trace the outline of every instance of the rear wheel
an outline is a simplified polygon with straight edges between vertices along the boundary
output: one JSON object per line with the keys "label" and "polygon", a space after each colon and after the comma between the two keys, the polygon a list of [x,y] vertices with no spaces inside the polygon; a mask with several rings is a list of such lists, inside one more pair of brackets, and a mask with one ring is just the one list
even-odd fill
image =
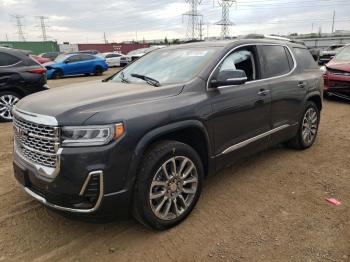
{"label": "rear wheel", "polygon": [[316,139],[317,134],[319,125],[320,117],[320,113],[318,108],[314,102],[310,101],[309,100],[306,104],[306,108],[299,124],[299,128],[297,134],[292,140],[288,142],[288,145],[293,148],[300,149],[304,149],[308,148],[312,146]]}
{"label": "rear wheel", "polygon": [[203,167],[200,158],[194,149],[187,145],[176,141],[164,141],[154,145],[146,154],[141,166],[138,176],[134,196],[133,213],[136,219],[143,224],[159,230],[167,229],[176,225],[185,219],[193,209],[197,202],[201,192],[203,176]]}
{"label": "rear wheel", "polygon": [[20,100],[21,96],[16,93],[12,92],[1,92],[0,95],[0,122],[8,122],[12,121],[13,116],[12,115],[12,109],[15,104]]}
{"label": "rear wheel", "polygon": [[56,69],[53,73],[52,75],[52,79],[61,79],[63,77],[63,73],[60,69]]}
{"label": "rear wheel", "polygon": [[104,73],[103,72],[102,68],[98,66],[98,68],[97,66],[94,70],[94,75],[96,76],[100,76]]}

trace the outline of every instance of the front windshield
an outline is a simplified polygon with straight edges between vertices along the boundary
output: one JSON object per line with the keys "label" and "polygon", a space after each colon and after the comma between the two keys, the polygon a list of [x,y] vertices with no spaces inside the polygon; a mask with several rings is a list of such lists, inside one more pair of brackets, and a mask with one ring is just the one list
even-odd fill
{"label": "front windshield", "polygon": [[54,61],[57,63],[61,63],[65,61],[67,59],[67,55],[63,54],[59,55],[58,55]]}
{"label": "front windshield", "polygon": [[216,49],[217,48],[212,47],[208,48],[190,48],[168,49],[162,49],[154,51],[144,56],[121,71],[112,78],[112,81],[135,83],[144,83],[144,81],[136,77],[133,77],[132,74],[143,75],[156,80],[162,85],[180,83],[186,82],[190,80],[205,66],[215,53]]}
{"label": "front windshield", "polygon": [[350,46],[346,46],[348,47],[341,48],[343,49],[337,54],[333,60],[334,61],[345,61],[350,62]]}

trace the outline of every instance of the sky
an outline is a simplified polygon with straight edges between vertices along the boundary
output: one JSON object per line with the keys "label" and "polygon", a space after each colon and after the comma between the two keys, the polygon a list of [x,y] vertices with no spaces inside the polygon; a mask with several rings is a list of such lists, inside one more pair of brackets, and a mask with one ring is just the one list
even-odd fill
{"label": "sky", "polygon": [[[92,0],[0,0],[0,41],[7,40],[18,40],[18,36],[13,15],[21,15],[25,36],[28,41],[36,41],[40,40],[41,33],[37,16],[44,16],[48,18],[46,21],[49,39],[60,42],[81,43],[103,43],[104,31],[109,42],[115,42],[135,40],[172,39],[178,38],[182,39],[186,37],[187,20],[182,14],[188,12],[189,4],[184,0]],[[232,36],[252,33],[269,34],[281,34],[318,32],[320,27],[325,32],[331,32],[333,11],[335,11],[335,30],[350,30],[350,0],[238,0],[230,9],[230,19],[235,25],[229,28]],[[203,15],[203,36],[220,36],[221,27],[214,24],[221,19],[221,8],[217,0],[202,0],[197,10]]]}

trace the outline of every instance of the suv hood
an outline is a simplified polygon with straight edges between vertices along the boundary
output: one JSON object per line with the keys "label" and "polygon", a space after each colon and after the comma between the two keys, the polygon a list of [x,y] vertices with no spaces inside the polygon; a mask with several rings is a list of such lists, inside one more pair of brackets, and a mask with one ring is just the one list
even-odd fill
{"label": "suv hood", "polygon": [[340,62],[330,61],[326,66],[327,68],[339,70],[343,71],[350,72],[350,61],[348,62]]}
{"label": "suv hood", "polygon": [[16,108],[29,112],[44,115],[53,116],[58,120],[59,124],[66,125],[81,125],[89,118],[100,111],[109,110],[121,110],[125,107],[134,106],[140,103],[147,103],[167,97],[175,96],[181,93],[183,86],[172,86],[154,87],[147,84],[127,84],[115,82],[111,82],[91,81],[67,86],[54,88],[47,91],[40,92],[26,97],[22,99],[16,104]]}

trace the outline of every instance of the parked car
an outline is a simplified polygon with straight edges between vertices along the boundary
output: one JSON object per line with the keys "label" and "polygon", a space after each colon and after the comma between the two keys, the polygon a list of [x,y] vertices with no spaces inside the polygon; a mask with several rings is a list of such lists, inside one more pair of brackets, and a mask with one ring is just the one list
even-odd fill
{"label": "parked car", "polygon": [[65,76],[80,75],[84,74],[87,75],[93,74],[96,75],[102,75],[104,71],[108,71],[108,66],[103,58],[96,56],[88,54],[78,53],[71,54],[59,55],[53,62],[44,64],[47,70],[47,75],[48,79],[59,79]]}
{"label": "parked car", "polygon": [[50,60],[50,61],[54,61],[58,55],[63,54],[60,52],[45,52],[47,53],[43,53],[39,54],[39,57],[46,58]]}
{"label": "parked car", "polygon": [[76,52],[79,53],[88,54],[95,55],[100,54],[100,52],[96,50],[83,50]]}
{"label": "parked car", "polygon": [[109,53],[103,53],[102,56],[103,57],[105,58],[106,62],[107,63],[109,67],[118,67],[120,66],[120,62],[121,58],[123,55],[119,53],[111,52],[107,52]]}
{"label": "parked car", "polygon": [[51,61],[50,59],[34,55],[30,55],[30,57],[37,61],[38,63],[43,64]]}
{"label": "parked car", "polygon": [[312,146],[316,139],[322,106],[322,74],[306,47],[289,42],[261,39],[239,39],[229,42],[201,42],[164,48],[149,53],[103,82],[94,81],[53,89],[21,100],[14,108],[14,175],[28,194],[49,207],[63,211],[100,217],[115,212],[120,214],[129,209],[140,223],[158,229],[165,229],[177,225],[189,215],[199,198],[204,180],[211,175],[236,160],[280,143],[286,143],[293,148],[306,149]]}
{"label": "parked car", "polygon": [[333,45],[329,47],[325,50],[320,52],[319,59],[319,64],[322,65],[328,63],[342,48],[343,46],[344,48],[345,44],[336,44],[338,45]]}
{"label": "parked car", "polygon": [[19,50],[1,47],[0,48],[0,122],[12,121],[12,108],[21,98],[33,93],[49,89],[47,88],[46,81],[46,69],[39,64],[25,53]]}
{"label": "parked car", "polygon": [[124,67],[125,66],[138,59],[148,53],[157,49],[163,48],[165,46],[152,46],[154,47],[144,48],[143,48],[131,51],[126,55],[120,58],[120,66]]}
{"label": "parked car", "polygon": [[325,65],[322,69],[324,73],[324,94],[327,98],[327,96],[333,96],[340,97],[345,99],[350,100],[350,44],[341,50],[329,63]]}

